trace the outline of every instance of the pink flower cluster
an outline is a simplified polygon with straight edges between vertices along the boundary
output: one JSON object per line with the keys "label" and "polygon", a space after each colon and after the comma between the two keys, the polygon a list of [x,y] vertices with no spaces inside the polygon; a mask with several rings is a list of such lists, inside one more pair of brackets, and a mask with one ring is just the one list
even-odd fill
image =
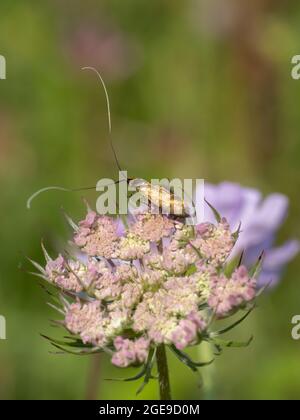
{"label": "pink flower cluster", "polygon": [[83,283],[88,287],[89,280],[88,276],[87,267],[78,261],[71,260],[68,264],[67,260],[60,254],[57,259],[49,261],[46,266],[45,269],[46,274],[50,281],[62,289],[72,291],[79,293],[83,290]]}
{"label": "pink flower cluster", "polygon": [[224,274],[217,276],[213,276],[211,279],[211,291],[208,299],[208,303],[218,317],[219,318],[223,318],[230,315],[235,309],[240,307],[251,301],[255,298],[256,294],[257,283],[256,279],[249,277],[247,270],[244,266],[240,266],[233,274],[229,280]]}
{"label": "pink flower cluster", "polygon": [[[60,254],[56,260],[51,260],[47,254],[47,264],[43,273],[43,277],[66,294],[67,299],[64,305],[64,325],[70,333],[79,336],[84,344],[89,344],[96,348],[108,350],[112,355],[112,361],[115,365],[123,367],[145,363],[150,349],[162,343],[175,346],[179,350],[199,343],[208,332],[211,317],[223,318],[230,315],[254,299],[256,294],[256,280],[250,277],[244,267],[238,267],[228,279],[224,273],[226,262],[236,241],[225,219],[216,224],[205,223],[195,227],[187,225],[181,220],[161,215],[143,214],[130,218],[125,226],[118,218],[102,216],[90,211],[77,227],[73,222],[75,229],[74,243],[86,257],[81,263],[78,259],[66,259]],[[73,296],[73,304],[67,300]]]}
{"label": "pink flower cluster", "polygon": [[74,238],[74,242],[85,252],[89,255],[101,256],[108,259],[117,257],[117,245],[118,241],[117,226],[114,219],[107,217],[98,217],[95,212],[89,212],[85,220],[79,223],[79,228]]}
{"label": "pink flower cluster", "polygon": [[197,226],[197,230],[198,234],[195,240],[192,241],[193,245],[198,249],[202,257],[207,261],[214,266],[219,266],[225,263],[232,249],[233,245],[233,239],[227,219],[223,218],[220,223],[216,226],[210,223],[203,223]]}
{"label": "pink flower cluster", "polygon": [[126,367],[132,364],[132,365],[136,364],[140,364],[146,361],[148,354],[149,344],[149,340],[142,337],[135,340],[124,339],[123,337],[119,336],[114,339],[114,346],[116,350],[113,356],[112,361],[113,364],[120,367]]}
{"label": "pink flower cluster", "polygon": [[197,336],[198,332],[202,332],[206,330],[207,324],[203,318],[196,312],[191,312],[186,319],[182,319],[179,323],[178,326],[173,333],[173,340],[176,344],[176,347],[180,350],[197,341]]}
{"label": "pink flower cluster", "polygon": [[66,312],[65,321],[65,325],[70,332],[74,334],[79,334],[84,344],[90,343],[96,346],[102,346],[106,344],[106,338],[103,327],[104,321],[104,317],[100,309],[100,301],[94,301],[94,302],[83,304],[79,303],[74,303],[69,306]]}

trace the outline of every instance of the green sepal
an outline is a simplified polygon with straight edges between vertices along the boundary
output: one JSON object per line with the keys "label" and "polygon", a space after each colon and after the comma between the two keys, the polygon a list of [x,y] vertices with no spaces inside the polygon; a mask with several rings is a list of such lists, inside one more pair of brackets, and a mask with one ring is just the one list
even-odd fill
{"label": "green sepal", "polygon": [[208,362],[196,362],[191,359],[187,354],[179,350],[172,344],[170,347],[170,348],[179,360],[183,362],[185,364],[192,370],[195,372],[199,369],[197,368],[199,368],[211,365],[214,361],[214,359]]}
{"label": "green sepal", "polygon": [[252,277],[257,278],[257,277],[259,274],[262,267],[263,260],[264,254],[264,250],[260,255],[257,261],[250,271],[249,273],[250,277]]}
{"label": "green sepal", "polygon": [[185,273],[185,276],[189,276],[195,274],[197,272],[197,268],[196,268],[195,264],[192,264],[192,266],[191,264]]}
{"label": "green sepal", "polygon": [[140,394],[144,388],[148,383],[152,377],[152,369],[155,361],[156,353],[156,347],[155,349],[151,348],[149,352],[145,367],[145,371],[144,380],[142,384],[138,389],[136,393],[136,395]]}
{"label": "green sepal", "polygon": [[73,354],[71,355],[82,356],[90,355],[94,354],[101,353],[104,351],[101,349],[96,349],[88,351],[83,350],[81,351],[75,351],[65,348],[60,345],[51,342],[52,346],[53,346],[58,349],[64,353]]}
{"label": "green sepal", "polygon": [[254,305],[249,311],[238,320],[229,326],[219,331],[215,332],[211,334],[211,337],[214,337],[222,335],[230,331],[244,321],[251,313],[255,307]]}
{"label": "green sepal", "polygon": [[236,239],[238,239],[241,232],[241,229],[242,223],[240,222],[238,227],[236,231],[232,234],[233,239],[236,241],[238,240]]}
{"label": "green sepal", "polygon": [[253,340],[254,338],[252,335],[249,340],[245,342],[241,342],[229,340],[223,340],[219,338],[215,338],[211,339],[211,341],[213,344],[221,349],[224,347],[240,348],[248,347]]}
{"label": "green sepal", "polygon": [[45,247],[43,240],[41,242],[41,246],[45,259],[47,263],[51,261],[52,261],[52,259],[48,253]]}
{"label": "green sepal", "polygon": [[126,378],[106,378],[103,380],[110,381],[119,381],[128,382],[135,381],[141,378],[146,374],[147,366],[146,364],[145,364],[140,372],[136,375],[132,377]]}
{"label": "green sepal", "polygon": [[221,216],[217,210],[205,199],[204,198],[205,203],[209,206],[212,211],[217,222],[220,223],[222,219]]}
{"label": "green sepal", "polygon": [[73,338],[73,342],[69,341],[65,341],[52,338],[43,334],[40,334],[42,338],[46,339],[46,340],[50,341],[51,344],[63,345],[64,346],[79,348],[93,348],[93,346],[89,344],[84,344],[81,340]]}
{"label": "green sepal", "polygon": [[28,257],[27,256],[28,261],[42,274],[46,277],[46,272],[44,268],[39,264],[33,260]]}
{"label": "green sepal", "polygon": [[71,227],[74,231],[74,232],[78,232],[79,231],[79,227],[72,219],[64,210],[63,207],[61,210],[66,220]]}
{"label": "green sepal", "polygon": [[271,281],[259,289],[257,293],[256,294],[256,298],[262,295],[267,288],[271,285],[272,281],[271,279]]}

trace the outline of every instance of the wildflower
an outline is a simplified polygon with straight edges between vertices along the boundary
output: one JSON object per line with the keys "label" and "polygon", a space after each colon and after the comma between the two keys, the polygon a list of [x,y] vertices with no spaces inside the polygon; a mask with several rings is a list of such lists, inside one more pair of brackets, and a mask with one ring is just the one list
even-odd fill
{"label": "wildflower", "polygon": [[[209,222],[196,226],[185,225],[184,220],[171,218],[162,215],[138,214],[128,220],[128,226],[121,225],[119,219],[107,216],[100,216],[90,210],[85,219],[78,224],[71,223],[75,230],[74,242],[86,256],[68,262],[61,254],[53,261],[46,253],[47,263],[46,268],[36,265],[44,277],[60,290],[64,316],[63,323],[66,329],[81,340],[83,353],[101,351],[109,352],[113,364],[119,367],[144,365],[145,372],[151,371],[153,354],[164,346],[169,346],[180,360],[196,371],[197,367],[182,351],[191,346],[198,345],[204,340],[214,344],[215,336],[211,328],[211,319],[225,318],[248,306],[256,297],[256,279],[249,276],[245,267],[238,267],[230,276],[226,277],[227,262],[236,240],[225,218],[213,224]],[[146,374],[145,381],[150,380]]]}

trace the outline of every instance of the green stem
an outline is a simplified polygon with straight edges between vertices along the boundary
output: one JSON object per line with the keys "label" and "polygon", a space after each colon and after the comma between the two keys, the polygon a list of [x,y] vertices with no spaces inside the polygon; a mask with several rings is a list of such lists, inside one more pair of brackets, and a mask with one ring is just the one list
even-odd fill
{"label": "green stem", "polygon": [[166,352],[164,344],[161,344],[157,349],[156,356],[157,362],[158,376],[160,395],[160,400],[171,400],[171,394],[169,376],[167,360]]}
{"label": "green stem", "polygon": [[100,353],[95,355],[90,356],[90,363],[87,384],[86,395],[86,399],[89,400],[95,400],[99,399],[99,391],[98,393],[101,376],[101,357]]}

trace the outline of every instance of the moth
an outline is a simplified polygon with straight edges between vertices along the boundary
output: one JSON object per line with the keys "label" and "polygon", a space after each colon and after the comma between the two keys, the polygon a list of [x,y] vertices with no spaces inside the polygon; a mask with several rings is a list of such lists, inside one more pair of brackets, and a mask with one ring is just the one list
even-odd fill
{"label": "moth", "polygon": [[192,209],[188,206],[184,199],[179,197],[168,189],[160,185],[155,185],[143,179],[137,178],[129,180],[129,186],[135,188],[140,194],[144,198],[144,202],[148,203],[149,207],[158,209],[160,213],[168,214],[172,216],[183,217],[183,218],[193,216]]}

